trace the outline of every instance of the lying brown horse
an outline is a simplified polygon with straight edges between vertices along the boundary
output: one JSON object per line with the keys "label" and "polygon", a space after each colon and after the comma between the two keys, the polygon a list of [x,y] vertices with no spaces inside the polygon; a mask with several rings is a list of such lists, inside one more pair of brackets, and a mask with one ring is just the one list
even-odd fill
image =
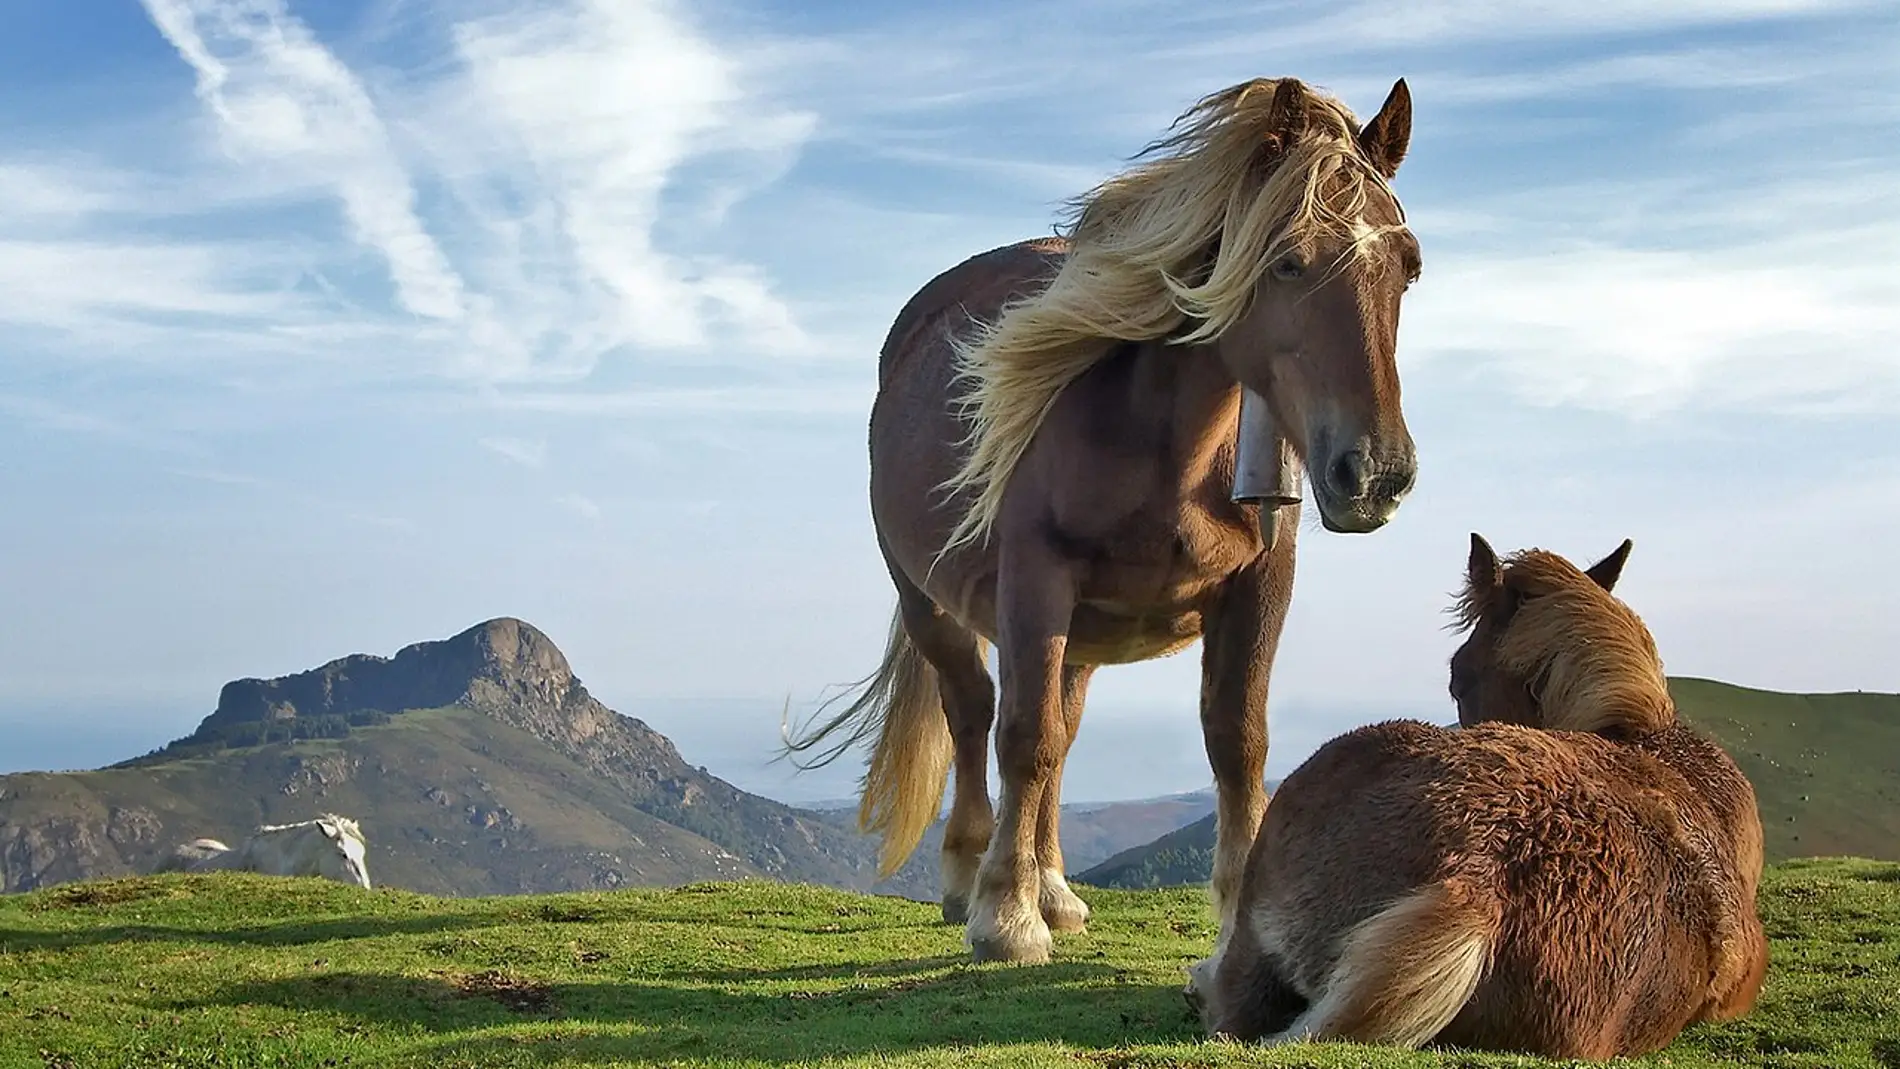
{"label": "lying brown horse", "polygon": [[[1065,883],[1057,830],[1060,776],[1096,666],[1157,658],[1204,640],[1201,728],[1217,783],[1219,853],[1211,883],[1217,913],[1231,896],[1264,808],[1267,681],[1290,598],[1302,463],[1326,528],[1364,533],[1385,525],[1416,478],[1394,357],[1401,296],[1420,272],[1419,248],[1388,185],[1410,143],[1410,97],[1402,80],[1363,127],[1341,103],[1292,79],[1250,81],[1203,98],[1137,166],[1082,197],[1068,235],[986,251],[932,280],[903,307],[884,345],[870,427],[870,496],[876,532],[899,601],[883,662],[850,705],[787,748],[799,752],[846,728],[814,765],[873,737],[859,825],[883,833],[883,873],[901,866],[938,813],[951,764],[956,788],[943,842],[943,916],[961,923],[977,958],[1040,962],[1050,953],[1050,929],[1080,930],[1089,910]],[[988,799],[986,750],[993,719],[1002,787],[999,820]],[[996,644],[1000,703],[984,657]]]}
{"label": "lying brown horse", "polygon": [[1476,534],[1459,615],[1472,634],[1451,659],[1451,689],[1463,728],[1400,720],[1362,728],[1330,741],[1281,784],[1250,857],[1236,914],[1215,956],[1193,968],[1189,989],[1212,1033],[1276,1043],[1311,1038],[1418,1046],[1428,1042],[1567,1058],[1605,1059],[1660,1050],[1692,1023],[1736,1017],[1750,1010],[1766,976],[1768,952],[1755,901],[1763,860],[1763,834],[1751,785],[1721,748],[1678,722],[1652,637],[1639,618],[1611,594],[1631,544],[1583,572],[1555,554],[1532,550],[1500,563]]}

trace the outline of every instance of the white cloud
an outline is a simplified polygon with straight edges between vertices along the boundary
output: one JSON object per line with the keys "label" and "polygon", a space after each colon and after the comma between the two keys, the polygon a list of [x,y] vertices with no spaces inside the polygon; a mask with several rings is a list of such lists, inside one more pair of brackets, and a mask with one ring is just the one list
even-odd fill
{"label": "white cloud", "polygon": [[1323,16],[1309,19],[1289,18],[1284,7],[1268,12],[1256,7],[1233,10],[1253,20],[1254,35],[1218,35],[1210,51],[1228,54],[1250,47],[1275,54],[1314,45],[1360,51],[1408,49],[1505,41],[1525,41],[1659,32],[1699,26],[1736,25],[1844,11],[1876,9],[1873,0],[1677,0],[1663,5],[1642,0],[1600,0],[1582,4],[1567,0],[1425,0],[1399,5],[1376,0],[1327,7]]}
{"label": "white cloud", "polygon": [[544,466],[547,455],[547,446],[545,441],[503,437],[483,438],[480,444],[503,458],[526,467],[537,468]]}
{"label": "white cloud", "polygon": [[868,381],[855,385],[770,387],[758,386],[715,388],[644,388],[604,392],[586,391],[525,390],[491,395],[487,403],[499,408],[553,414],[591,416],[617,416],[641,414],[772,413],[829,414],[867,416],[875,383]]}
{"label": "white cloud", "polygon": [[[490,382],[580,379],[612,353],[652,351],[689,359],[732,353],[799,355],[819,349],[742,240],[720,234],[734,206],[782,176],[808,137],[815,118],[778,102],[743,55],[712,40],[666,0],[572,0],[484,18],[451,4],[428,9],[451,48],[368,80],[314,34],[284,0],[141,0],[154,23],[192,70],[225,160],[179,179],[195,190],[204,220],[268,205],[273,233],[297,237],[264,249],[196,239],[150,240],[143,224],[177,211],[176,198],[144,195],[162,176],[133,170],[0,160],[0,191],[20,212],[7,226],[60,230],[42,246],[0,245],[0,276],[39,280],[0,301],[0,317],[100,338],[117,305],[201,319],[142,324],[138,338],[197,360],[209,315],[267,323],[264,349],[387,362],[400,352],[416,371]],[[348,244],[309,222],[308,208],[340,205]],[[358,250],[373,252],[387,272],[386,288],[361,281]],[[93,287],[118,297],[90,296],[77,280],[128,278],[129,285]],[[74,269],[48,279],[45,267],[62,257]]]}
{"label": "white cloud", "polygon": [[[1617,410],[1643,414],[1686,408],[1738,411],[1900,411],[1900,358],[1891,341],[1900,334],[1900,279],[1874,250],[1900,248],[1900,212],[1887,200],[1888,176],[1837,167],[1831,175],[1726,188],[1705,182],[1605,185],[1502,200],[1489,212],[1467,210],[1448,222],[1441,254],[1427,232],[1427,276],[1406,303],[1405,350],[1436,374],[1501,372],[1520,397],[1534,404]],[[1429,207],[1413,208],[1422,227],[1433,218]]]}
{"label": "white cloud", "polygon": [[556,503],[562,507],[575,513],[583,518],[591,521],[600,519],[602,512],[600,505],[592,499],[580,494],[568,494],[557,498]]}
{"label": "white cloud", "polygon": [[356,239],[379,252],[388,266],[400,304],[414,315],[455,321],[466,313],[462,283],[414,212],[415,192],[391,148],[376,107],[356,77],[278,0],[141,0],[155,23],[197,74],[197,94],[218,119],[227,147],[235,156],[317,176],[333,185]]}
{"label": "white cloud", "polygon": [[602,354],[621,347],[702,350],[716,342],[770,352],[800,351],[807,343],[791,311],[756,266],[710,251],[710,236],[735,201],[778,177],[811,130],[812,117],[777,105],[749,82],[745,68],[663,2],[588,1],[459,23],[454,28],[456,72],[424,93],[407,133],[422,164],[444,180],[467,215],[465,243],[482,250],[480,269],[498,321],[509,322],[519,351],[540,354],[551,372],[568,378],[584,374]]}

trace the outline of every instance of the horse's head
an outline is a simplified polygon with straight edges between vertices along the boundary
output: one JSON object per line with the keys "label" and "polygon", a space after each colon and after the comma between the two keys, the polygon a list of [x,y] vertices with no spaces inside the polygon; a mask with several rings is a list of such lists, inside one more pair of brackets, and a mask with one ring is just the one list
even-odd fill
{"label": "horse's head", "polygon": [[1451,658],[1449,688],[1463,726],[1494,720],[1541,728],[1623,735],[1657,730],[1674,723],[1674,708],[1653,639],[1645,624],[1612,593],[1633,546],[1629,540],[1591,567],[1582,570],[1556,554],[1538,550],[1522,551],[1501,562],[1488,543],[1473,533],[1465,587],[1455,611],[1470,634]]}
{"label": "horse's head", "polygon": [[1261,132],[1249,164],[1254,202],[1229,209],[1210,283],[1231,272],[1234,284],[1252,284],[1245,312],[1215,341],[1226,367],[1240,383],[1268,400],[1278,429],[1304,463],[1323,525],[1334,532],[1365,533],[1384,526],[1416,481],[1414,445],[1403,415],[1395,356],[1401,298],[1421,270],[1420,250],[1388,185],[1409,147],[1412,102],[1403,79],[1396,83],[1377,115],[1359,128],[1342,106],[1290,78],[1279,80],[1254,129]]}
{"label": "horse's head", "polygon": [[366,864],[366,845],[356,821],[344,818],[327,816],[316,821],[323,838],[323,848],[318,854],[316,863],[319,876],[340,882],[355,884],[367,889],[371,887]]}

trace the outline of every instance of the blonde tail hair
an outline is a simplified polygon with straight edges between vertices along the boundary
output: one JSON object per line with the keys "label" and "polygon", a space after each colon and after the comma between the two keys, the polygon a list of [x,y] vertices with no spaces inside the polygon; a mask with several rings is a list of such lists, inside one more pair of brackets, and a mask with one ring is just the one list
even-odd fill
{"label": "blonde tail hair", "polygon": [[858,823],[862,831],[882,833],[878,878],[886,878],[905,863],[940,810],[954,748],[940,694],[937,673],[913,645],[899,614],[893,617],[885,656],[875,673],[850,688],[861,692],[849,705],[800,739],[785,738],[784,753],[804,752],[842,728],[849,731],[801,769],[830,763],[853,745],[876,733],[876,739],[863,781]]}
{"label": "blonde tail hair", "polygon": [[1324,993],[1290,1030],[1287,1039],[1331,1039],[1414,1048],[1424,1045],[1450,1024],[1469,1001],[1490,966],[1501,917],[1496,902],[1455,878],[1420,888],[1359,925],[1350,933]]}

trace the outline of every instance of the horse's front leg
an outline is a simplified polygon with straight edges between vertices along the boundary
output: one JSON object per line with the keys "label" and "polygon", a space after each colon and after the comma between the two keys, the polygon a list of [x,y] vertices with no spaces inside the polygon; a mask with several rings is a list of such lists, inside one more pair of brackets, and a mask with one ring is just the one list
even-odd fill
{"label": "horse's front leg", "polygon": [[1061,766],[1068,742],[1063,710],[1063,658],[1075,594],[1074,579],[1057,557],[1040,545],[1006,542],[1000,550],[997,589],[999,700],[995,739],[1001,788],[999,820],[979,870],[966,938],[976,959],[1037,963],[1048,960],[1052,938],[1040,908],[1039,826],[1043,800]]}
{"label": "horse's front leg", "polygon": [[1249,854],[1267,805],[1263,773],[1268,751],[1267,703],[1269,679],[1292,593],[1298,506],[1274,510],[1279,530],[1271,548],[1226,582],[1213,609],[1203,617],[1203,671],[1201,709],[1204,743],[1216,783],[1217,837],[1210,893],[1216,918],[1224,934]]}

